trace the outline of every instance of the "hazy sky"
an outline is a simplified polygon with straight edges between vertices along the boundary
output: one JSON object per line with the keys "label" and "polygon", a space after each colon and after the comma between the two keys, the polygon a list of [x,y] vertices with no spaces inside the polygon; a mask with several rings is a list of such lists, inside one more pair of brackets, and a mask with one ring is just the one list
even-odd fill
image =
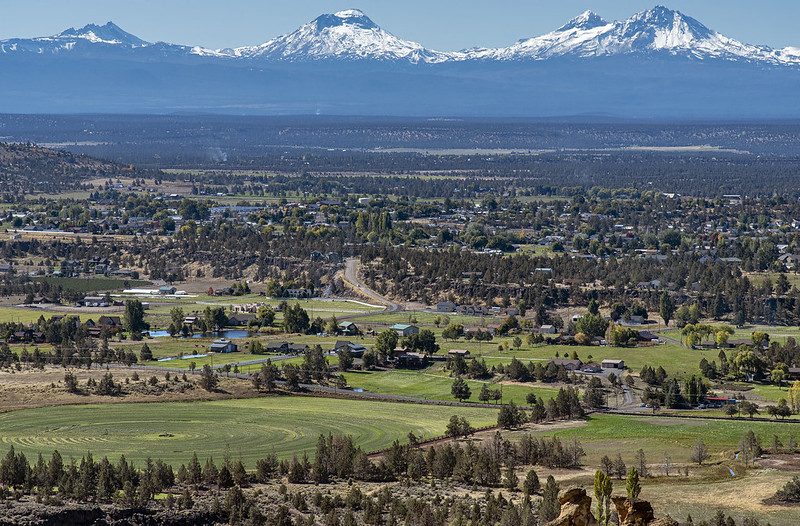
{"label": "hazy sky", "polygon": [[[290,32],[319,15],[349,8],[360,8],[379,25],[401,38],[416,41],[430,48],[445,51],[477,46],[497,47],[509,45],[517,40],[549,32],[589,8],[609,20],[622,20],[639,11],[653,7],[659,1],[619,0],[338,0],[23,0],[2,0],[0,22],[0,39],[52,35],[69,27],[111,21],[143,39],[218,48],[260,44],[278,35]],[[675,0],[664,4],[699,20],[711,28],[745,43],[800,47],[800,2],[795,0]]]}

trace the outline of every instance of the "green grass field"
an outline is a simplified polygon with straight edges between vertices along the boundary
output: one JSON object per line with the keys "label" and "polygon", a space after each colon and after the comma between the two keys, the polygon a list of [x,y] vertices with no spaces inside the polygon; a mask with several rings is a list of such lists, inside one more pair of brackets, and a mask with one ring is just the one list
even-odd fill
{"label": "green grass field", "polygon": [[[462,324],[466,327],[480,327],[489,324],[497,324],[502,323],[503,318],[490,316],[471,316],[459,315],[452,313],[436,313],[430,312],[416,311],[414,312],[407,312],[375,315],[361,320],[357,319],[353,321],[358,324],[371,323],[394,324],[398,323],[405,324],[410,323],[433,325],[435,317],[443,318],[447,316],[451,323],[458,323]],[[424,327],[436,331],[437,327]],[[444,324],[438,330],[444,329]]]}
{"label": "green grass field", "polygon": [[[66,313],[35,309],[8,307],[0,307],[0,322],[10,322],[29,323],[36,322],[42,315],[47,319],[55,315],[63,315]],[[87,314],[74,314],[80,317],[82,321],[92,318],[96,319],[100,314]]]}
{"label": "green grass field", "polygon": [[689,461],[691,449],[700,437],[708,447],[714,459],[731,458],[742,435],[751,430],[761,437],[763,446],[768,447],[774,434],[778,434],[783,443],[787,443],[790,432],[800,438],[800,423],[753,422],[743,418],[732,420],[715,420],[687,419],[662,417],[610,415],[597,414],[587,418],[587,425],[575,428],[542,433],[570,439],[574,436],[580,440],[587,452],[587,465],[599,465],[599,458],[605,454],[612,456],[621,453],[625,461],[630,463],[638,449],[643,449],[652,462],[660,462],[667,452],[675,462],[684,463]]}
{"label": "green grass field", "polygon": [[[728,421],[613,415],[599,415],[588,417],[584,425],[563,429],[547,430],[548,424],[534,434],[559,437],[565,443],[577,437],[587,455],[583,460],[585,471],[575,473],[578,479],[591,490],[591,475],[600,465],[600,459],[604,454],[614,459],[619,452],[628,467],[634,464],[636,452],[640,449],[644,450],[650,472],[658,478],[642,479],[642,498],[651,502],[658,516],[669,514],[677,520],[683,520],[691,513],[696,525],[701,519],[710,520],[718,508],[736,516],[738,525],[745,516],[757,517],[763,525],[768,521],[775,526],[794,526],[797,522],[797,508],[762,504],[762,499],[769,497],[795,473],[760,468],[742,473],[743,464],[733,458],[740,437],[751,429],[759,436],[764,446],[769,447],[774,433],[786,445],[790,433],[800,437],[800,423],[786,424],[759,422],[749,422],[745,419]],[[690,461],[692,448],[699,437],[708,446],[711,457],[702,468]],[[664,477],[662,468],[666,454],[674,465],[671,477]],[[625,482],[614,479],[614,495],[625,495]],[[685,478],[677,469],[689,466],[690,478]],[[730,476],[729,468],[734,469],[735,476]]]}
{"label": "green grass field", "polygon": [[127,280],[112,278],[96,277],[98,278],[77,278],[55,277],[39,277],[32,280],[46,282],[55,287],[60,287],[65,290],[81,292],[100,291],[114,290],[126,288],[142,288],[152,286],[152,282],[137,280]]}
{"label": "green grass field", "polygon": [[[436,373],[420,371],[409,371],[395,370],[391,371],[361,372],[357,371],[348,372],[344,375],[350,387],[362,388],[372,392],[437,400],[455,401],[451,394],[452,378]],[[525,405],[527,393],[534,392],[546,400],[556,395],[559,390],[540,386],[516,385],[503,385],[503,401],[507,403],[513,399],[517,405]],[[467,379],[472,395],[469,401],[479,403],[478,396],[483,382]],[[490,384],[489,387],[499,389],[499,385]]]}
{"label": "green grass field", "polygon": [[[749,339],[754,331],[760,331],[765,332],[770,335],[772,341],[785,342],[787,337],[791,336],[796,339],[800,339],[800,331],[796,327],[788,326],[749,325],[743,326],[745,327],[735,328],[735,333],[729,337],[733,340],[738,339]],[[681,330],[676,328],[672,328],[661,332],[662,335],[681,342]],[[719,325],[725,322],[713,322],[709,325]],[[705,342],[711,342],[710,338]]]}
{"label": "green grass field", "polygon": [[428,437],[441,436],[451,415],[465,416],[475,427],[496,423],[496,410],[484,408],[461,408],[316,398],[286,397],[265,398],[187,403],[120,404],[63,406],[16,411],[0,415],[0,440],[7,448],[10,444],[33,460],[39,452],[48,457],[55,448],[66,458],[83,456],[90,450],[96,459],[106,456],[115,459],[121,454],[140,464],[146,457],[159,458],[171,463],[186,463],[196,451],[201,458],[210,455],[221,459],[227,446],[235,458],[241,456],[250,470],[256,461],[274,450],[282,458],[306,451],[312,456],[319,433],[340,433],[352,435],[361,447],[369,451],[386,448],[395,440],[405,441],[409,432]]}
{"label": "green grass field", "polygon": [[[488,365],[511,362],[512,357],[522,360],[547,360],[555,357],[556,352],[561,358],[575,351],[583,362],[591,360],[598,363],[604,359],[622,359],[631,372],[638,373],[645,364],[655,367],[662,366],[671,375],[678,374],[683,375],[699,374],[699,362],[704,356],[708,361],[718,360],[718,350],[694,350],[675,344],[665,344],[648,347],[622,348],[615,347],[539,345],[531,347],[525,346],[515,351],[512,346],[506,351],[499,351],[497,347],[499,341],[495,340],[491,342],[482,344],[482,353]],[[477,343],[461,343],[453,348],[465,348],[472,352],[474,357],[477,353]]]}

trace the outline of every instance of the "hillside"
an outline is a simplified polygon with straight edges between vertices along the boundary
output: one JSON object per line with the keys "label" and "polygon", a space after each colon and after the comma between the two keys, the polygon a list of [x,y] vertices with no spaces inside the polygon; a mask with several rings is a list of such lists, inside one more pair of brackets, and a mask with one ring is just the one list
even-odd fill
{"label": "hillside", "polygon": [[5,200],[26,194],[43,193],[57,193],[76,188],[85,180],[103,177],[113,178],[124,174],[130,177],[133,173],[130,168],[84,155],[77,155],[67,152],[25,144],[0,143],[0,190]]}

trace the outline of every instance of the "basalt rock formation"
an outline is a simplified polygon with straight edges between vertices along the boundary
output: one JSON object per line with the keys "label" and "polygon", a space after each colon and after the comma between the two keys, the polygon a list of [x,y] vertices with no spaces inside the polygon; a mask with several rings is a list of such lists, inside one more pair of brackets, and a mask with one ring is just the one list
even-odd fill
{"label": "basalt rock formation", "polygon": [[[550,522],[545,526],[597,526],[598,522],[592,513],[592,498],[588,496],[585,489],[577,487],[565,490],[559,496],[559,502],[561,506],[561,512],[558,518]],[[658,519],[654,518],[654,514],[651,504],[644,500],[621,497],[612,497],[619,519],[620,526],[679,526],[679,523],[668,517]]]}

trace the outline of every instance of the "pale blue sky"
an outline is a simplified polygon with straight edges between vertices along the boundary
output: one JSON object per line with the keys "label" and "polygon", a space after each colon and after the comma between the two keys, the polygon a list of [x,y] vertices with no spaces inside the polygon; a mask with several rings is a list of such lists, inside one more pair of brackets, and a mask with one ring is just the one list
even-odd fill
{"label": "pale blue sky", "polygon": [[[1,2],[0,38],[44,36],[57,33],[69,27],[111,21],[143,39],[218,48],[260,44],[278,35],[290,32],[319,15],[349,8],[360,8],[379,25],[398,36],[443,51],[479,46],[496,47],[508,45],[519,39],[535,36],[551,31],[588,8],[609,20],[625,19],[636,12],[653,7],[658,1],[620,0],[335,0],[19,0]],[[795,0],[677,0],[666,2],[662,1],[667,7],[679,10],[723,34],[750,44],[765,44],[775,47],[800,46],[800,2]]]}

